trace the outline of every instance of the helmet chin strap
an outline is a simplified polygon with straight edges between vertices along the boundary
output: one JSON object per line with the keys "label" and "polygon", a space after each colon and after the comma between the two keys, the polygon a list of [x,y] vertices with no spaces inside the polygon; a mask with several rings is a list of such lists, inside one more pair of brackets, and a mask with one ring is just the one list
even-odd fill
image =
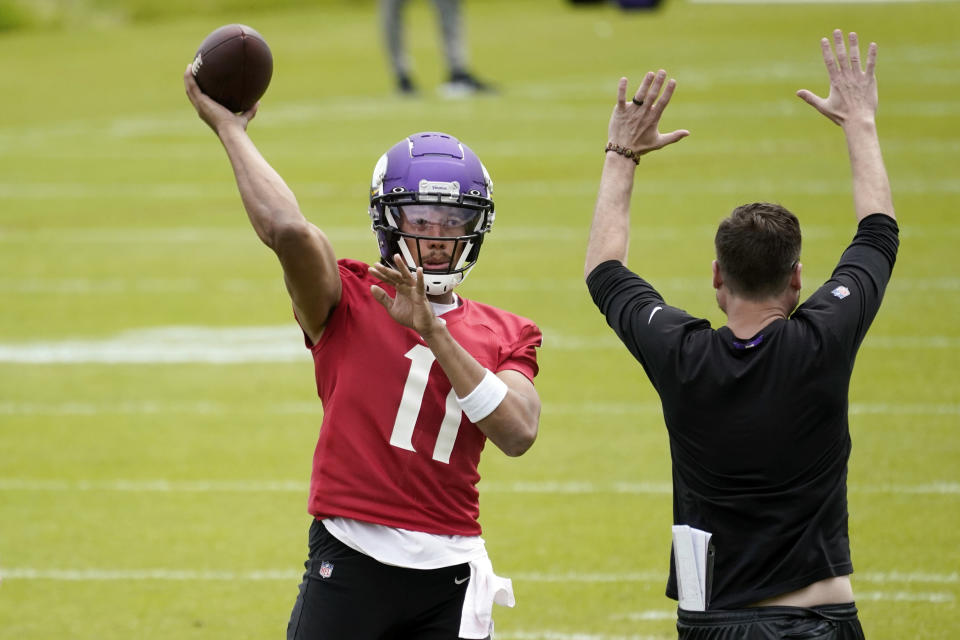
{"label": "helmet chin strap", "polygon": [[[466,276],[470,270],[458,273],[440,274],[424,273],[424,277],[425,291],[427,295],[442,295],[454,289]],[[415,271],[417,267],[417,262],[406,243],[402,239],[398,244],[401,254],[407,266],[411,271]],[[462,255],[467,255],[465,250]],[[463,257],[460,258],[462,263]]]}
{"label": "helmet chin strap", "polygon": [[465,277],[465,273],[458,273],[456,274],[432,275],[425,274],[425,291],[427,295],[441,295],[453,290]]}

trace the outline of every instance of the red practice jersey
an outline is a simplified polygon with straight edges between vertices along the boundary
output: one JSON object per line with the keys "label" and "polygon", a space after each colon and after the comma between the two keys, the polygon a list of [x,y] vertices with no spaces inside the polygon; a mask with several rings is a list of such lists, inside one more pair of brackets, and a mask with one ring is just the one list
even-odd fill
{"label": "red practice jersey", "polygon": [[[314,456],[308,511],[317,518],[338,516],[410,530],[449,535],[479,535],[478,462],[487,437],[462,413],[451,384],[420,335],[396,323],[370,293],[370,284],[377,284],[394,296],[394,291],[369,274],[367,264],[352,260],[338,261],[343,293],[318,342],[312,346],[318,392],[325,412]],[[496,308],[461,298],[461,306],[443,315],[452,337],[483,366],[494,372],[512,368],[532,380],[538,371],[536,352],[543,338],[534,322]]]}

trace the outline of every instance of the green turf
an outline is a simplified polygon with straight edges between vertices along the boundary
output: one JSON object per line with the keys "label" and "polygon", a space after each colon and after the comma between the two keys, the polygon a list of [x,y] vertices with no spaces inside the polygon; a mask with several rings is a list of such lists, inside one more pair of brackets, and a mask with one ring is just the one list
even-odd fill
{"label": "green turf", "polygon": [[[328,231],[340,255],[370,260],[376,249],[366,218],[365,190],[377,155],[408,133],[435,128],[457,134],[482,156],[495,179],[498,223],[462,293],[534,318],[546,333],[537,385],[544,403],[539,441],[525,457],[510,460],[490,446],[483,459],[482,524],[497,571],[514,579],[519,606],[496,611],[498,638],[611,640],[673,637],[672,602],[663,597],[670,525],[669,454],[656,397],[639,368],[613,338],[582,286],[582,258],[617,78],[665,66],[680,84],[663,126],[690,129],[691,138],[641,161],[634,199],[631,265],[654,281],[671,302],[720,324],[709,281],[713,228],[730,208],[751,200],[778,200],[799,214],[806,234],[803,258],[807,291],[827,275],[854,230],[847,162],[841,132],[793,95],[797,88],[827,89],[817,39],[838,26],[879,42],[880,132],[903,233],[900,257],[886,301],[861,351],[851,389],[850,521],[857,593],[865,629],[872,640],[954,638],[960,633],[960,440],[958,227],[960,131],[960,3],[721,6],[669,2],[657,13],[578,8],[557,0],[478,0],[467,3],[474,66],[502,88],[500,97],[450,102],[433,95],[442,74],[430,4],[410,3],[411,36],[423,98],[403,101],[392,94],[371,2],[325,2],[309,8],[199,15],[181,11],[152,22],[162,2],[111,20],[100,19],[124,3],[86,3],[96,17],[71,28],[0,33],[0,348],[40,342],[113,339],[127,331],[182,325],[227,328],[290,324],[289,306],[274,259],[249,230],[223,152],[184,98],[180,75],[204,35],[223,22],[248,22],[265,36],[274,50],[276,75],[250,134],[298,195],[304,214]],[[0,364],[0,611],[2,640],[282,637],[307,542],[306,488],[320,414],[306,351],[301,361],[228,364]]]}

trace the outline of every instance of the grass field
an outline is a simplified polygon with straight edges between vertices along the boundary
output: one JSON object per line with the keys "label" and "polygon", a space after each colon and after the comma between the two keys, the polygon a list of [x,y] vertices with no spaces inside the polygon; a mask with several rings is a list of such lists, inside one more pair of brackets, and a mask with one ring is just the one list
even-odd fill
{"label": "grass field", "polygon": [[340,256],[371,259],[375,252],[364,198],[378,154],[410,132],[434,129],[458,134],[481,155],[496,181],[497,225],[463,294],[535,318],[546,334],[537,384],[544,404],[539,441],[525,457],[510,460],[490,446],[481,467],[484,536],[498,573],[513,578],[519,606],[496,611],[498,638],[506,640],[641,640],[674,638],[674,603],[663,596],[669,549],[670,499],[667,441],[655,395],[640,369],[610,333],[581,284],[583,254],[617,78],[664,66],[680,83],[663,127],[690,129],[690,139],[641,161],[634,198],[631,263],[676,304],[721,324],[709,280],[714,225],[735,205],[754,200],[777,200],[798,213],[805,231],[804,277],[810,291],[828,274],[854,230],[846,152],[840,131],[793,95],[796,89],[827,90],[817,40],[838,26],[879,42],[880,131],[902,230],[901,255],[883,307],[860,353],[851,391],[850,523],[858,605],[870,640],[956,638],[960,633],[960,390],[958,386],[960,259],[960,2],[747,5],[670,1],[657,13],[574,7],[559,0],[475,0],[466,4],[476,70],[500,84],[500,97],[445,102],[432,93],[442,74],[430,4],[410,3],[411,40],[424,97],[405,101],[391,94],[371,2],[327,2],[308,9],[193,17],[0,34],[0,576],[0,639],[278,638],[284,631],[306,551],[306,490],[320,417],[309,356],[301,347],[275,260],[248,228],[224,153],[184,98],[180,74],[205,34],[225,22],[248,22],[271,42],[276,66],[272,85],[250,130],[252,137],[293,188],[307,217],[330,233]]}

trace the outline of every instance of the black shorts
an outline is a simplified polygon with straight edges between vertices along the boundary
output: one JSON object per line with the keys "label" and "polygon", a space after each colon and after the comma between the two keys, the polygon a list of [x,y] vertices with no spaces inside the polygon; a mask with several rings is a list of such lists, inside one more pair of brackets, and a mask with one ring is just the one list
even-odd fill
{"label": "black shorts", "polygon": [[299,592],[287,629],[287,640],[454,640],[458,638],[464,599],[470,573],[469,564],[463,564],[432,570],[409,569],[383,564],[345,545],[328,532],[321,522],[315,520],[310,529],[309,542],[310,550]]}
{"label": "black shorts", "polygon": [[853,603],[848,604],[826,605],[809,608],[781,606],[759,607],[725,611],[695,612],[678,609],[678,640],[865,640],[857,614],[857,609]]}

